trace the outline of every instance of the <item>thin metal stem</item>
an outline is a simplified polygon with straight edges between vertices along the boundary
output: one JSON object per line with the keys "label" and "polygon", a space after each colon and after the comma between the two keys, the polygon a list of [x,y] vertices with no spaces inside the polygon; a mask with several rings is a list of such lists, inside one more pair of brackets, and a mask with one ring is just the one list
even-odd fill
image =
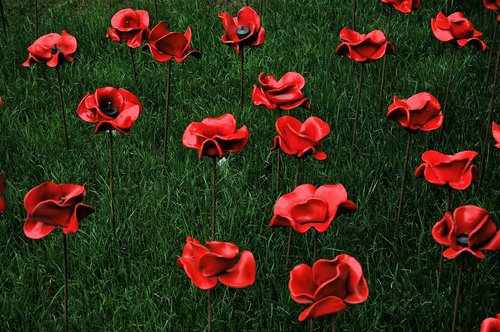
{"label": "thin metal stem", "polygon": [[317,230],[313,228],[312,230],[313,232],[313,264],[317,259],[317,248],[318,236],[318,232]]}
{"label": "thin metal stem", "polygon": [[2,24],[4,36],[4,40],[6,43],[7,39],[6,20],[5,17],[3,6],[3,4],[2,0],[0,0],[0,14],[2,18]]}
{"label": "thin metal stem", "polygon": [[405,158],[404,162],[402,178],[400,190],[400,194],[398,208],[396,222],[398,226],[400,221],[402,210],[404,192],[404,188],[406,183],[408,163],[412,137],[412,133],[408,132],[408,136],[406,148]]}
{"label": "thin metal stem", "polygon": [[489,79],[489,76],[491,68],[491,64],[494,52],[495,52],[495,48],[497,32],[500,21],[499,20],[495,20],[495,26],[492,39],[492,43],[489,49],[490,50],[489,53],[487,65],[487,72],[485,77],[485,81],[484,83],[486,87]]}
{"label": "thin metal stem", "polygon": [[207,328],[208,332],[211,332],[212,328],[211,329],[212,317],[212,305],[211,301],[212,289],[210,289],[208,290],[207,309]]}
{"label": "thin metal stem", "polygon": [[158,5],[157,0],[154,0],[154,7],[155,17],[157,21],[159,20],[158,15]]}
{"label": "thin metal stem", "polygon": [[[443,269],[443,259],[444,245],[440,245],[440,254],[439,261],[438,274],[437,289],[439,292],[439,287]],[[452,188],[448,186],[446,189],[445,209],[445,213],[450,211],[450,210],[452,206]]]}
{"label": "thin metal stem", "polygon": [[134,84],[137,85],[138,85],[138,81],[136,67],[135,62],[134,53],[133,49],[129,47],[130,53],[131,63],[133,72]]}
{"label": "thin metal stem", "polygon": [[491,92],[491,98],[490,96],[488,115],[487,122],[485,130],[483,137],[483,142],[481,150],[480,165],[478,180],[478,184],[477,191],[479,194],[480,190],[482,181],[486,167],[487,162],[488,158],[487,157],[488,153],[487,146],[490,136],[492,123],[493,119],[493,114],[495,103],[496,94],[498,79],[498,75],[500,64],[500,47],[498,48],[494,76]]}
{"label": "thin metal stem", "polygon": [[111,217],[111,221],[113,229],[114,230],[116,229],[115,224],[115,216],[114,195],[114,173],[113,168],[114,170],[113,161],[113,137],[112,130],[108,130],[109,134],[109,160],[108,164],[109,168],[109,174],[110,196],[110,201]]}
{"label": "thin metal stem", "polygon": [[332,317],[332,332],[336,332],[336,318],[337,314],[333,314]]}
{"label": "thin metal stem", "polygon": [[359,80],[358,91],[356,99],[355,118],[352,130],[352,134],[351,149],[350,153],[351,161],[352,162],[353,157],[356,138],[356,133],[358,121],[360,110],[360,104],[362,88],[363,83],[364,79],[364,65],[363,63],[361,64]]}
{"label": "thin metal stem", "polygon": [[459,301],[461,289],[462,276],[463,264],[463,257],[459,257],[459,265],[457,273],[457,280],[455,296],[454,308],[453,317],[451,328],[451,332],[455,332],[456,328],[456,324],[458,316],[458,311]]}
{"label": "thin metal stem", "polygon": [[38,38],[39,36],[39,16],[38,5],[38,1],[36,0],[34,1],[35,17],[35,38]]}
{"label": "thin metal stem", "polygon": [[[280,171],[281,155],[281,151],[278,147],[278,149],[276,149],[276,195],[278,198],[280,191]],[[282,115],[282,111],[279,107],[278,112],[278,117],[279,119]]]}
{"label": "thin metal stem", "polygon": [[[445,115],[448,103],[449,98],[449,94],[452,80],[455,69],[455,65],[456,61],[458,46],[454,46],[453,52],[452,55],[452,60],[450,66],[449,74],[448,79],[444,103],[442,108],[442,112],[444,119],[447,119]],[[443,121],[443,123],[438,141],[440,143],[443,137],[443,136],[445,129],[445,123],[447,123]]]}
{"label": "thin metal stem", "polygon": [[240,61],[240,108],[243,109],[244,99],[244,46],[241,46]]}
{"label": "thin metal stem", "polygon": [[211,186],[212,188],[212,195],[211,199],[212,207],[212,216],[211,235],[211,240],[215,240],[216,217],[216,159],[214,156],[212,159]]}
{"label": "thin metal stem", "polygon": [[168,61],[168,71],[166,87],[166,91],[164,117],[164,121],[163,144],[163,167],[166,167],[167,163],[167,146],[168,137],[169,115],[169,111],[168,113],[170,98],[170,86],[171,78],[172,66],[171,61]]}
{"label": "thin metal stem", "polygon": [[67,249],[67,235],[63,233],[63,263],[64,285],[64,331],[67,332],[68,330],[68,295],[69,297],[68,290],[68,270]]}
{"label": "thin metal stem", "polygon": [[[387,64],[387,55],[384,55],[383,62],[380,84],[379,97],[379,108],[382,108],[383,95],[385,83],[386,70]],[[391,20],[393,12],[393,7],[391,4],[389,11],[387,22],[386,31],[386,37],[387,41],[389,39],[391,24]]]}
{"label": "thin metal stem", "polygon": [[[300,171],[301,159],[297,157],[296,168],[294,183],[294,188],[296,188],[297,187],[299,183]],[[286,265],[288,266],[289,259],[291,251],[292,232],[293,230],[291,226],[289,228],[288,244],[287,249],[287,263]]]}
{"label": "thin metal stem", "polygon": [[354,29],[355,31],[356,23],[356,1],[358,0],[352,0],[351,3],[351,23],[352,29]]}
{"label": "thin metal stem", "polygon": [[62,87],[62,82],[60,73],[59,66],[56,66],[56,71],[58,83],[58,89],[59,93],[60,105],[62,117],[64,132],[64,140],[66,149],[69,149],[69,144],[67,128],[66,121],[66,117],[65,113],[63,96]]}

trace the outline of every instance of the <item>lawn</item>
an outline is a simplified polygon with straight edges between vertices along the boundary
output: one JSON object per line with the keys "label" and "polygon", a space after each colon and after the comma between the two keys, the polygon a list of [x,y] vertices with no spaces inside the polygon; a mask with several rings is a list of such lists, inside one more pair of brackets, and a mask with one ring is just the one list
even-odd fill
{"label": "lawn", "polygon": [[[311,110],[295,109],[289,114],[303,120],[314,114],[330,124],[332,133],[323,141],[322,149],[329,155],[327,160],[304,159],[300,182],[316,185],[342,183],[358,208],[356,213],[337,218],[327,232],[319,235],[319,257],[329,259],[346,252],[361,262],[370,290],[368,300],[337,315],[338,331],[445,331],[451,326],[457,263],[445,259],[439,290],[436,275],[441,247],[431,237],[431,228],[444,214],[445,190],[412,176],[425,151],[433,148],[449,155],[464,150],[480,151],[491,89],[484,83],[488,54],[471,47],[460,48],[446,116],[447,129],[442,142],[438,145],[439,132],[418,133],[411,147],[403,214],[399,227],[395,223],[407,134],[397,124],[384,118],[393,95],[404,99],[420,91],[430,92],[443,103],[452,48],[439,42],[431,32],[430,21],[445,5],[425,0],[422,8],[408,15],[394,12],[390,38],[395,46],[395,55],[389,57],[383,108],[378,107],[379,79],[383,61],[367,64],[355,158],[351,162],[349,152],[359,67],[352,67],[349,59],[335,55],[340,30],[350,22],[350,1],[265,0],[261,18],[266,31],[266,43],[245,53],[245,107],[239,109],[239,57],[220,40],[224,30],[217,15],[225,10],[234,16],[244,0],[213,6],[210,1],[159,0],[159,19],[154,17],[153,0],[114,1],[110,12],[107,1],[40,1],[40,34],[66,30],[79,40],[74,62],[61,66],[70,144],[70,150],[64,148],[55,70],[44,66],[25,68],[20,65],[28,58],[27,47],[36,39],[32,1],[3,0],[9,38],[0,43],[0,95],[4,102],[0,109],[0,169],[6,180],[5,199],[9,209],[0,216],[0,331],[63,331],[62,235],[59,229],[40,241],[28,239],[23,233],[25,193],[42,182],[88,184],[87,202],[97,211],[82,222],[78,232],[68,237],[70,330],[137,330],[200,331],[206,329],[207,292],[196,288],[176,263],[188,235],[205,242],[210,239],[210,160],[197,158],[198,152],[181,146],[182,134],[190,122],[230,113],[250,130],[250,142],[242,152],[218,161],[217,240],[235,243],[243,250],[252,250],[257,262],[256,284],[246,289],[233,289],[218,285],[213,292],[213,331],[305,331],[310,327],[296,319],[305,306],[292,302],[287,285],[291,268],[300,263],[311,264],[312,236],[294,234],[291,262],[286,266],[288,229],[268,227],[276,200],[274,181],[275,154],[272,150],[276,113],[252,104],[251,90],[261,72],[279,77],[291,70],[306,77],[305,95],[311,99]],[[193,30],[192,46],[203,53],[203,59],[189,58],[181,64],[173,64],[170,112],[171,120],[167,174],[162,167],[163,113],[167,65],[156,63],[146,51],[135,50],[139,84],[134,84],[127,47],[105,38],[112,14],[129,6],[150,11],[152,28],[161,18],[172,31],[184,31],[189,24]],[[114,135],[116,228],[110,223],[107,135],[94,133],[94,125],[80,121],[75,110],[86,93],[105,86],[123,87],[137,95],[145,108],[128,136]],[[458,331],[478,331],[482,320],[500,312],[500,261],[497,253],[487,251],[485,260],[466,259]],[[462,192],[454,192],[453,207],[471,204],[486,208],[500,227],[499,197],[500,157],[490,138],[488,164],[480,193],[475,185]],[[476,1],[455,1],[451,11],[461,10],[484,35],[483,39],[490,45],[496,16]],[[388,9],[378,1],[358,1],[357,30],[365,33],[375,29],[385,30]],[[282,194],[294,189],[295,158],[283,156]],[[329,315],[316,320],[315,331],[329,330],[331,321]]]}

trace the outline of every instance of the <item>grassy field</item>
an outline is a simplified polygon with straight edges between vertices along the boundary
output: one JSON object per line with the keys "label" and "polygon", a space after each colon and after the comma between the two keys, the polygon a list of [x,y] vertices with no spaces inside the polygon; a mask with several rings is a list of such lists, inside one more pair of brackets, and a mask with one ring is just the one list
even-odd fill
{"label": "grassy field", "polygon": [[[68,237],[71,330],[141,330],[198,331],[206,329],[206,292],[193,287],[184,272],[175,265],[187,236],[208,241],[210,218],[210,160],[197,160],[197,151],[181,146],[182,133],[190,122],[227,113],[234,113],[239,125],[247,124],[252,137],[244,151],[218,163],[218,238],[254,252],[257,263],[257,280],[253,286],[239,291],[218,285],[213,292],[214,331],[306,331],[309,325],[296,321],[304,307],[291,301],[287,285],[290,268],[299,263],[311,263],[311,235],[294,235],[292,266],[285,266],[287,230],[268,228],[276,198],[273,183],[275,155],[272,151],[276,113],[252,105],[250,94],[261,70],[279,77],[288,71],[299,71],[306,79],[305,95],[311,98],[312,110],[299,109],[289,113],[303,120],[315,114],[329,123],[332,130],[322,146],[329,157],[322,163],[309,158],[303,162],[302,182],[317,185],[341,182],[358,206],[357,213],[338,218],[327,233],[319,235],[319,257],[328,259],[345,252],[361,261],[371,293],[365,304],[353,305],[338,315],[338,331],[444,331],[450,326],[456,278],[456,262],[446,261],[440,287],[437,291],[437,265],[440,247],[431,237],[431,228],[444,214],[444,190],[408,174],[402,222],[395,235],[395,221],[406,139],[405,131],[384,116],[394,94],[404,99],[420,91],[430,92],[443,102],[452,46],[444,46],[433,37],[429,22],[444,5],[424,0],[423,8],[409,15],[393,14],[391,37],[396,55],[389,58],[384,108],[378,108],[378,85],[382,62],[368,64],[362,100],[362,110],[355,161],[348,160],[358,68],[353,73],[350,61],[335,54],[341,28],[350,24],[350,1],[317,0],[313,1],[285,0],[265,1],[261,17],[268,36],[263,46],[246,52],[244,111],[239,110],[239,62],[237,54],[219,40],[224,31],[216,14],[227,9],[234,16],[244,0],[214,8],[209,1],[160,0],[159,15],[173,31],[184,31],[189,24],[193,31],[193,46],[204,54],[202,60],[191,58],[173,66],[171,93],[171,134],[169,138],[168,175],[162,174],[162,121],[167,64],[156,64],[147,52],[136,51],[140,85],[133,84],[127,47],[105,38],[112,13],[128,6],[149,10],[155,26],[153,0],[115,1],[111,13],[105,1],[40,1],[40,34],[66,30],[79,40],[75,62],[61,67],[71,148],[64,150],[55,71],[46,67],[24,69],[21,65],[28,55],[26,48],[34,41],[34,13],[30,1],[3,0],[9,36],[0,46],[0,94],[4,101],[0,123],[0,168],[6,179],[7,212],[0,217],[0,330],[61,331],[63,326],[62,236],[60,230],[41,240],[30,240],[23,234],[25,192],[43,182],[88,184],[88,201],[97,211],[81,223],[79,232]],[[433,147],[449,155],[464,150],[480,150],[490,91],[483,85],[488,55],[472,47],[459,50],[447,115],[448,130],[441,148],[436,146],[438,133],[418,134],[411,147],[410,174],[420,163],[420,155]],[[85,94],[103,86],[124,87],[137,95],[145,108],[128,137],[115,135],[115,193],[117,208],[117,229],[111,227],[108,195],[107,134],[94,135],[94,126],[77,118],[76,107]],[[484,261],[467,260],[458,331],[477,331],[483,319],[500,312],[500,262],[498,254],[488,253]],[[489,210],[500,227],[499,198],[500,170],[498,152],[490,143],[490,156],[481,193],[477,194],[475,186],[454,195],[453,206],[474,204]],[[462,10],[490,44],[496,17],[476,1],[455,1],[455,10]],[[357,30],[385,29],[388,10],[377,1],[358,1]],[[284,156],[283,193],[293,190],[294,158]],[[316,331],[330,329],[330,317],[316,319]]]}

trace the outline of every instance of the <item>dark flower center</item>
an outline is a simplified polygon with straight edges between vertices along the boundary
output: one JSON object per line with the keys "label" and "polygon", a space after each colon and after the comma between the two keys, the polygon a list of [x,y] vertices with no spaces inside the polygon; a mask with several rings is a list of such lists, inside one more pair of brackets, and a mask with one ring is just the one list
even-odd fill
{"label": "dark flower center", "polygon": [[461,247],[466,247],[468,244],[468,239],[469,235],[464,233],[459,235],[456,240],[458,245],[463,246]]}
{"label": "dark flower center", "polygon": [[110,118],[115,118],[117,117],[119,112],[118,111],[112,104],[109,100],[105,106],[101,108],[102,112],[107,116],[112,117]]}
{"label": "dark flower center", "polygon": [[243,38],[249,35],[250,33],[250,29],[246,26],[241,26],[237,28],[236,33],[239,38]]}
{"label": "dark flower center", "polygon": [[62,196],[60,202],[60,204],[64,203],[65,199],[65,196]]}
{"label": "dark flower center", "polygon": [[59,53],[58,52],[62,51],[62,49],[58,47],[57,48],[57,44],[53,44],[55,45],[50,49],[52,55]]}

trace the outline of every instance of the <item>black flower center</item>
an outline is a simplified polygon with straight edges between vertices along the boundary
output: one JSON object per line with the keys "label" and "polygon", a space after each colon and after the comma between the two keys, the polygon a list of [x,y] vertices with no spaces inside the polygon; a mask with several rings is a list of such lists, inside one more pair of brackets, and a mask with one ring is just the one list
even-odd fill
{"label": "black flower center", "polygon": [[107,116],[111,117],[112,118],[116,118],[118,115],[118,111],[113,105],[109,100],[105,106],[101,108],[102,112]]}
{"label": "black flower center", "polygon": [[469,235],[464,233],[459,235],[456,240],[458,245],[464,247],[468,246],[468,239]]}
{"label": "black flower center", "polygon": [[237,28],[236,33],[239,38],[243,38],[249,35],[250,33],[250,29],[246,26],[241,26]]}
{"label": "black flower center", "polygon": [[61,51],[62,51],[62,49],[58,47],[57,48],[57,44],[53,44],[55,45],[50,49],[51,53],[52,54],[56,54]]}
{"label": "black flower center", "polygon": [[60,200],[60,204],[64,203],[65,199],[65,196],[62,196]]}

